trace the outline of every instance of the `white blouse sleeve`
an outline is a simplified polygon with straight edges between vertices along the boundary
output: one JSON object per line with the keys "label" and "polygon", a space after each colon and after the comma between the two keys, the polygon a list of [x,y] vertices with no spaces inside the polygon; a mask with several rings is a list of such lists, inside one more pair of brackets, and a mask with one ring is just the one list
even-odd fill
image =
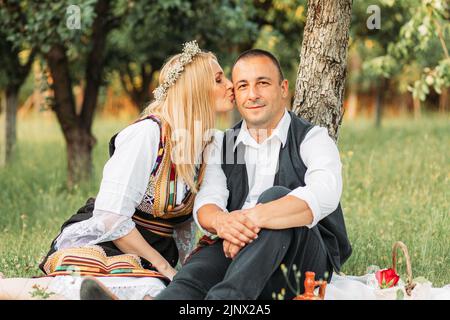
{"label": "white blouse sleeve", "polygon": [[200,230],[205,234],[209,236],[214,236],[204,229],[203,229],[198,220],[198,210],[203,206],[207,204],[215,204],[221,209],[225,211],[229,195],[226,178],[221,166],[222,146],[224,136],[223,132],[216,130],[213,142],[207,147],[206,151],[208,154],[207,163],[203,180],[194,202],[193,213],[194,219]]}
{"label": "white blouse sleeve", "polygon": [[115,151],[113,155],[104,166],[103,176],[98,194],[96,199],[92,218],[74,224],[64,229],[57,239],[55,247],[59,249],[92,245],[117,239],[122,237],[129,233],[135,226],[131,218],[136,208],[142,200],[148,184],[150,174],[156,160],[160,136],[159,125],[152,120],[148,119],[131,125],[120,132],[117,136],[115,142]]}

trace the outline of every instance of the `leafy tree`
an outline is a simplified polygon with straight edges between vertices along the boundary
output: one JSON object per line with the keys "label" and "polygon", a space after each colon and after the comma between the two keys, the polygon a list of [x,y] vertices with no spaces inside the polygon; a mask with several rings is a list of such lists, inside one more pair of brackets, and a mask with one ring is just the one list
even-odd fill
{"label": "leafy tree", "polygon": [[258,22],[260,27],[260,33],[257,41],[254,46],[268,50],[272,52],[277,56],[284,71],[286,77],[291,83],[295,83],[298,69],[298,59],[300,52],[299,47],[292,44],[302,41],[303,33],[306,21],[306,0],[273,0],[271,1],[255,1],[255,6],[258,18]]}
{"label": "leafy tree", "polygon": [[[397,78],[386,78],[382,73],[376,72],[366,67],[361,67],[362,64],[367,67],[367,61],[375,61],[375,58],[386,54],[389,43],[395,41],[402,25],[410,19],[410,7],[417,5],[417,0],[413,0],[397,1],[394,6],[392,0],[380,0],[376,1],[364,0],[354,2],[352,14],[352,23],[350,31],[350,50],[352,63],[359,59],[362,61],[355,67],[351,65],[351,73],[348,79],[349,97],[356,94],[355,90],[360,92],[373,91],[375,95],[375,122],[376,126],[380,126],[382,117],[383,105],[389,90],[395,90],[398,82]],[[380,25],[373,25],[377,21]]]}
{"label": "leafy tree", "polygon": [[[0,152],[0,165],[4,165],[12,159],[14,146],[16,141],[16,117],[18,105],[18,97],[19,91],[28,75],[36,54],[36,50],[28,51],[24,50],[20,47],[15,47],[12,42],[7,40],[4,33],[0,30],[0,61],[3,71],[0,75],[0,88],[3,93],[1,98],[2,102],[0,106],[0,112],[2,120],[2,140],[2,144]],[[20,19],[20,15],[14,18]],[[0,15],[0,19],[4,18]]]}
{"label": "leafy tree", "polygon": [[108,59],[111,71],[118,73],[124,90],[141,110],[152,99],[151,86],[155,81],[155,77],[167,57],[180,51],[181,44],[187,41],[195,39],[199,42],[200,46],[217,54],[222,65],[229,65],[231,61],[233,48],[243,43],[254,42],[257,35],[257,29],[256,24],[248,20],[252,13],[251,6],[245,6],[250,1],[210,1],[206,0],[176,1],[159,0],[159,1],[135,1],[124,22],[119,29],[113,31],[109,40],[108,53]]}
{"label": "leafy tree", "polygon": [[293,111],[312,123],[316,125],[327,127],[330,136],[337,142],[339,127],[342,121],[343,109],[344,87],[346,72],[347,56],[350,24],[351,20],[352,0],[329,1],[323,0],[308,0],[308,6],[307,19],[301,48],[300,63],[298,73]]}
{"label": "leafy tree", "polygon": [[[365,65],[366,70],[375,75],[390,78],[407,71],[413,65],[418,66],[421,71],[417,78],[410,79],[407,85],[408,89],[416,100],[424,101],[432,88],[438,94],[450,87],[450,59],[448,49],[450,42],[450,25],[448,21],[450,17],[450,8],[448,2],[439,0],[426,0],[424,1],[412,1],[408,9],[410,17],[401,27],[395,40],[388,43],[386,53],[369,61]],[[394,6],[393,1],[383,0],[390,7]]]}
{"label": "leafy tree", "polygon": [[[92,172],[92,162],[91,153],[95,140],[91,130],[100,87],[103,83],[105,60],[104,54],[107,36],[112,29],[118,26],[128,7],[127,1],[119,1],[111,2],[106,0],[86,1],[78,6],[72,6],[70,1],[42,1],[38,2],[32,1],[3,0],[0,9],[3,31],[15,49],[24,45],[33,51],[38,51],[48,65],[49,81],[54,93],[51,106],[56,115],[62,130],[67,146],[68,174],[68,186],[70,187],[90,177]],[[83,98],[80,106],[76,106],[73,88],[77,83],[83,86]]]}

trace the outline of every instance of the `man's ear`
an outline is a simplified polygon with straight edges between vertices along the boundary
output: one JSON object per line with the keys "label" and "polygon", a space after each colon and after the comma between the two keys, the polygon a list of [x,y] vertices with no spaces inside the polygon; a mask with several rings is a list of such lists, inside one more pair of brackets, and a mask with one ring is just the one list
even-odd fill
{"label": "man's ear", "polygon": [[286,98],[288,96],[289,90],[289,83],[287,79],[284,79],[281,83],[282,94],[282,98]]}

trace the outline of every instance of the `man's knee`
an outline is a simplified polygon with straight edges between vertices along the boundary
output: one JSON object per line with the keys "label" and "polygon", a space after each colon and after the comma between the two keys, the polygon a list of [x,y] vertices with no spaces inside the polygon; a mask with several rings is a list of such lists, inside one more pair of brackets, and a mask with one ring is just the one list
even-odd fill
{"label": "man's knee", "polygon": [[294,236],[294,232],[293,229],[289,228],[287,229],[274,230],[270,229],[263,229],[259,232],[258,237],[256,241],[260,240],[259,241],[275,245],[275,246],[282,245],[289,245],[292,240]]}
{"label": "man's knee", "polygon": [[257,203],[265,203],[279,199],[285,196],[291,192],[291,190],[285,187],[281,186],[274,186],[264,191],[259,197],[257,201]]}

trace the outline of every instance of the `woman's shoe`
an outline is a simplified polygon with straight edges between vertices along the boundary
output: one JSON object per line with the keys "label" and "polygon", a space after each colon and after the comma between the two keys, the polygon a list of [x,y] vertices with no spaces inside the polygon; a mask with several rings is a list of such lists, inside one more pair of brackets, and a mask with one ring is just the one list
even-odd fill
{"label": "woman's shoe", "polygon": [[80,288],[80,300],[119,300],[119,298],[115,295],[99,281],[96,278],[88,277],[82,281]]}

